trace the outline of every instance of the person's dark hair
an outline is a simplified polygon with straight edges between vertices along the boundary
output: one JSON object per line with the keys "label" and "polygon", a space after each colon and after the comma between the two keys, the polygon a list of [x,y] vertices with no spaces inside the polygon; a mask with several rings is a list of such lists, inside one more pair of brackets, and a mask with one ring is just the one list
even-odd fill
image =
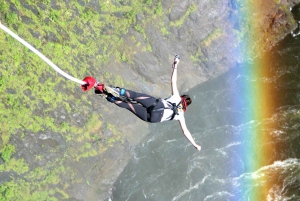
{"label": "person's dark hair", "polygon": [[185,112],[187,108],[192,102],[192,100],[189,95],[183,95],[181,96],[183,108],[184,112]]}

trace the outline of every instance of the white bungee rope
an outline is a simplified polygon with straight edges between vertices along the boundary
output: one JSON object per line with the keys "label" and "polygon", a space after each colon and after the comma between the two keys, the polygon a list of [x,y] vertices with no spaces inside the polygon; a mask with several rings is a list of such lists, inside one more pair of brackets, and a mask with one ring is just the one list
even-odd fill
{"label": "white bungee rope", "polygon": [[36,49],[32,46],[17,35],[11,31],[11,30],[6,27],[0,22],[0,28],[6,32],[21,43],[37,55],[49,65],[55,70],[59,73],[65,77],[70,80],[78,83],[82,85],[88,84],[87,83],[81,80],[75,78],[69,75],[63,71],[59,68],[46,57],[42,54]]}

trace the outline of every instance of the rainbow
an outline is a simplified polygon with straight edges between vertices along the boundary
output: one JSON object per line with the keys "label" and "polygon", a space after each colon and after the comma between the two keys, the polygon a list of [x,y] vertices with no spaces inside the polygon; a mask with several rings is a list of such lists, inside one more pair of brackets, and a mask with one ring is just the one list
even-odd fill
{"label": "rainbow", "polygon": [[[246,146],[242,146],[239,148],[239,152],[243,157],[244,164],[239,167],[236,166],[237,162],[233,162],[232,167],[245,174],[249,174],[253,176],[258,170],[267,165],[270,165],[270,159],[272,159],[272,155],[276,149],[275,145],[269,143],[271,140],[268,131],[268,127],[273,123],[267,119],[272,117],[274,105],[274,99],[272,96],[274,93],[267,82],[261,78],[269,77],[271,72],[269,67],[270,59],[269,55],[265,54],[260,58],[249,60],[247,59],[258,52],[263,52],[266,45],[261,35],[262,33],[261,24],[257,23],[259,16],[264,15],[262,9],[264,5],[263,1],[255,0],[248,0],[243,1],[239,17],[244,26],[241,31],[247,30],[247,33],[239,47],[241,52],[243,52],[245,63],[243,66],[236,69],[241,75],[247,75],[248,80],[242,79],[239,80],[239,95],[234,98],[233,104],[242,110],[244,108],[250,108],[245,112],[241,112],[239,118],[244,122],[249,122],[249,129],[239,136],[234,140],[245,142]],[[245,180],[246,182],[237,187],[236,192],[240,192],[236,200],[267,200],[270,188],[274,185],[261,174],[258,178]],[[257,180],[265,180],[263,185],[261,181],[259,187],[255,187]],[[236,38],[233,40],[241,40]]]}

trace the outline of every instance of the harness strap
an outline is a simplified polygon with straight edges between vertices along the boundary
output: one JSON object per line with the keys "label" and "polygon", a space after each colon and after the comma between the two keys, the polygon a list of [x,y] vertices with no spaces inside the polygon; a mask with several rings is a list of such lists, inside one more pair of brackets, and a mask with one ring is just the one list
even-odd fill
{"label": "harness strap", "polygon": [[176,115],[180,114],[178,112],[178,108],[182,101],[180,101],[176,106],[176,103],[172,103],[168,101],[168,103],[170,103],[173,107],[172,106],[173,113],[170,119],[171,120],[173,120],[175,116]]}
{"label": "harness strap", "polygon": [[165,109],[163,108],[156,109],[154,110],[155,105],[156,106],[160,99],[156,99],[152,104],[152,105],[146,108],[147,110],[147,121],[150,122],[151,116],[151,112],[153,111],[157,111]]}

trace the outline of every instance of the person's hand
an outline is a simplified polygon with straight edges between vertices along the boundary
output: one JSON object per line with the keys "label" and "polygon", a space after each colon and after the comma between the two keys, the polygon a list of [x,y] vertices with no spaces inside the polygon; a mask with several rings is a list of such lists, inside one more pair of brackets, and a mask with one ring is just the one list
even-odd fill
{"label": "person's hand", "polygon": [[199,152],[201,150],[201,146],[197,144],[195,144],[194,146]]}
{"label": "person's hand", "polygon": [[179,55],[177,58],[175,55],[174,61],[174,65],[177,65],[178,64],[180,60]]}
{"label": "person's hand", "polygon": [[174,60],[174,62],[172,66],[173,69],[177,69],[177,66],[180,60],[178,57],[175,57]]}

